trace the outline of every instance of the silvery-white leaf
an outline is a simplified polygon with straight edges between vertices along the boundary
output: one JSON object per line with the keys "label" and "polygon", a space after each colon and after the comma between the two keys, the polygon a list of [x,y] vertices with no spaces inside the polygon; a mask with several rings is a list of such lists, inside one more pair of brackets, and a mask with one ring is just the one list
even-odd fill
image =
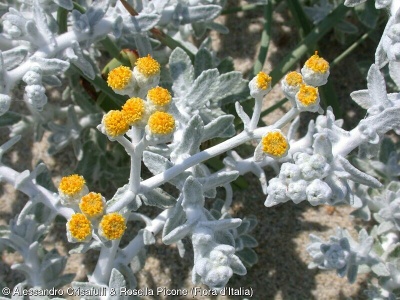
{"label": "silvery-white leaf", "polygon": [[157,189],[153,189],[146,191],[142,194],[139,195],[142,200],[146,205],[155,206],[164,209],[168,208],[172,206],[176,203],[176,199],[170,195],[159,188],[155,188]]}
{"label": "silvery-white leaf", "polygon": [[[105,13],[103,7],[100,7],[100,3],[105,2],[103,1],[96,1],[87,9],[86,14],[88,18],[89,22],[90,25],[93,26],[99,22],[103,17]],[[105,9],[108,7],[104,7]]]}
{"label": "silvery-white leaf", "polygon": [[391,230],[394,229],[395,225],[391,222],[389,221],[385,221],[378,226],[378,231],[377,231],[379,235],[383,235],[382,234]]}
{"label": "silvery-white leaf", "polygon": [[198,180],[191,176],[189,176],[186,180],[184,184],[183,191],[182,190],[183,197],[182,206],[184,209],[189,206],[197,205],[202,207],[204,205],[203,188],[201,184],[200,184]]}
{"label": "silvery-white leaf", "polygon": [[150,14],[140,13],[139,15],[135,16],[131,16],[127,18],[124,18],[124,24],[127,29],[132,33],[137,33],[144,32],[148,31],[154,27],[155,27],[160,18],[160,15],[156,14]]}
{"label": "silvery-white leaf", "polygon": [[124,24],[123,23],[123,18],[120,16],[119,16],[114,20],[113,27],[113,34],[116,38],[120,38]]}
{"label": "silvery-white leaf", "polygon": [[72,10],[73,8],[73,4],[72,0],[52,0],[61,7],[67,10]]}
{"label": "silvery-white leaf", "polygon": [[81,243],[76,247],[72,249],[67,253],[72,254],[79,254],[86,253],[88,250],[93,249],[100,249],[101,247],[101,243],[95,240],[91,240],[90,242],[86,243]]}
{"label": "silvery-white leaf", "polygon": [[396,1],[394,0],[375,0],[375,6],[377,9],[381,9],[386,7],[392,3],[392,1]]}
{"label": "silvery-white leaf", "polygon": [[55,45],[55,40],[53,34],[49,28],[48,24],[47,23],[47,15],[43,8],[39,5],[33,5],[33,13],[37,29],[40,32],[43,37],[47,42],[49,44]]}
{"label": "silvery-white leaf", "polygon": [[52,75],[56,74],[63,73],[68,69],[70,65],[68,62],[55,58],[48,59],[35,56],[34,56],[30,58],[31,61],[39,64],[44,76],[48,75]]}
{"label": "silvery-white leaf", "polygon": [[347,278],[349,282],[350,283],[354,283],[356,279],[358,271],[358,265],[351,264],[348,268],[347,273]]}
{"label": "silvery-white leaf", "polygon": [[144,229],[143,232],[143,240],[145,245],[150,245],[155,244],[156,240],[155,241],[154,233],[149,231],[150,230]]}
{"label": "silvery-white leaf", "polygon": [[194,115],[189,121],[189,122],[184,130],[182,139],[181,141],[171,154],[171,157],[174,161],[183,155],[186,154],[192,155],[195,154],[198,150],[202,141],[203,134],[204,128],[203,121],[199,115]]}
{"label": "silvery-white leaf", "polygon": [[344,5],[349,7],[353,7],[359,4],[366,2],[368,0],[345,0]]}
{"label": "silvery-white leaf", "polygon": [[173,211],[167,220],[164,226],[162,235],[163,237],[167,235],[173,230],[179,226],[185,223],[186,218],[185,214],[181,205],[182,201],[181,197],[177,202],[173,210]]}
{"label": "silvery-white leaf", "polygon": [[71,48],[66,49],[65,52],[66,56],[70,59],[72,63],[82,71],[85,76],[92,80],[94,79],[96,74],[92,66],[87,60],[84,56],[82,51],[77,41],[73,41],[71,44]]}
{"label": "silvery-white leaf", "polygon": [[199,225],[197,226],[205,226],[211,228],[212,228],[213,231],[219,231],[228,230],[236,228],[241,225],[242,220],[238,218],[234,218],[236,219],[222,219],[214,221],[205,221],[199,222]]}
{"label": "silvery-white leaf", "polygon": [[[132,269],[128,266],[124,264],[118,264],[117,267],[119,271],[124,277],[125,283],[126,283],[126,287],[130,289],[133,289],[137,287],[137,282]],[[135,264],[133,263],[131,263],[131,266]],[[137,259],[137,256],[135,256],[134,261],[136,257]]]}
{"label": "silvery-white leaf", "polygon": [[233,122],[235,117],[232,115],[223,115],[211,121],[211,122],[204,126],[204,130],[202,140],[202,142],[218,137],[222,137],[227,128],[233,127]]}
{"label": "silvery-white leaf", "polygon": [[168,159],[158,154],[147,151],[144,151],[143,156],[143,161],[147,168],[155,175],[163,172],[168,169],[172,167],[173,165]]}
{"label": "silvery-white leaf", "polygon": [[16,47],[15,48],[2,52],[3,56],[4,66],[7,70],[10,70],[20,65],[22,62],[26,57],[28,53],[27,49]]}
{"label": "silvery-white leaf", "polygon": [[210,69],[212,70],[207,70],[201,73],[200,77],[197,77],[191,87],[190,91],[185,96],[185,100],[187,107],[193,110],[204,108],[208,101],[214,98],[215,93],[218,89],[219,81],[219,73],[217,69]]}
{"label": "silvery-white leaf", "polygon": [[39,46],[42,46],[47,44],[47,42],[46,40],[39,31],[34,20],[28,20],[25,25],[25,29],[27,34],[32,42]]}
{"label": "silvery-white leaf", "polygon": [[198,178],[198,181],[202,184],[205,191],[221,186],[222,186],[235,180],[236,180],[239,175],[239,171],[225,171],[223,172],[219,172],[215,173],[210,176],[201,178]]}
{"label": "silvery-white leaf", "polygon": [[209,50],[205,48],[201,48],[196,54],[194,64],[194,75],[196,79],[203,71],[213,68],[212,56]]}
{"label": "silvery-white leaf", "polygon": [[393,80],[399,89],[400,89],[400,62],[394,61],[389,61],[389,72],[390,76]]}
{"label": "silvery-white leaf", "polygon": [[62,83],[59,78],[55,75],[49,75],[51,76],[46,76],[42,77],[42,82],[45,84],[56,87],[60,87],[62,84]]}
{"label": "silvery-white leaf", "polygon": [[120,187],[114,195],[111,200],[108,201],[106,205],[107,207],[111,207],[113,205],[117,202],[128,197],[132,198],[132,200],[129,205],[129,209],[132,210],[137,210],[141,205],[142,204],[139,197],[131,192],[129,188],[129,184],[125,184],[124,186]]}
{"label": "silvery-white leaf", "polygon": [[369,94],[368,90],[358,90],[360,91],[355,91],[350,94],[351,97],[353,101],[355,101],[358,105],[364,109],[367,109],[374,105],[374,99],[371,98]]}
{"label": "silvery-white leaf", "polygon": [[195,225],[195,223],[191,224],[186,223],[184,224],[179,226],[174,229],[162,238],[163,243],[167,245],[169,245],[173,243],[175,243],[182,239],[192,232],[193,229]]}
{"label": "silvery-white leaf", "polygon": [[[116,291],[120,291],[121,289],[126,287],[126,282],[124,276],[115,268],[113,268],[111,274],[108,286],[109,286],[110,289],[114,289]],[[110,294],[109,299],[115,300],[119,300],[126,299],[126,297],[118,292],[113,295],[115,296],[111,295]]]}
{"label": "silvery-white leaf", "polygon": [[382,187],[382,185],[378,180],[371,176],[359,170],[350,164],[350,162],[341,156],[339,154],[336,158],[340,163],[345,171],[349,173],[351,175],[350,179],[355,182],[369,186],[374,188],[378,188]]}
{"label": "silvery-white leaf", "polygon": [[133,35],[137,49],[138,53],[139,51],[139,56],[143,57],[149,54],[151,54],[153,53],[152,46],[151,46],[149,38],[146,32],[140,32],[133,34]]}
{"label": "silvery-white leaf", "polygon": [[369,70],[367,77],[367,81],[368,91],[371,98],[375,104],[379,104],[384,105],[384,107],[390,106],[388,104],[386,88],[386,82],[377,65],[373,64],[372,64]]}
{"label": "silvery-white leaf", "polygon": [[219,76],[219,79],[217,88],[216,97],[211,100],[214,102],[218,101],[218,100],[228,96],[239,92],[243,90],[243,88],[247,86],[248,82],[247,81],[243,79],[242,73],[237,71],[233,71],[231,72],[225,73]]}
{"label": "silvery-white leaf", "polygon": [[170,71],[173,82],[172,88],[175,97],[183,98],[187,94],[189,89],[193,82],[194,70],[190,59],[186,52],[180,48],[175,48],[171,54],[169,60]]}
{"label": "silvery-white leaf", "polygon": [[217,17],[221,11],[222,7],[217,5],[200,5],[202,6],[189,7],[188,6],[182,8],[180,22],[181,20],[181,25],[186,24],[190,24],[202,21],[210,21]]}
{"label": "silvery-white leaf", "polygon": [[247,271],[245,267],[241,261],[236,255],[232,255],[230,258],[230,266],[232,269],[232,270],[234,273],[242,276],[247,274]]}

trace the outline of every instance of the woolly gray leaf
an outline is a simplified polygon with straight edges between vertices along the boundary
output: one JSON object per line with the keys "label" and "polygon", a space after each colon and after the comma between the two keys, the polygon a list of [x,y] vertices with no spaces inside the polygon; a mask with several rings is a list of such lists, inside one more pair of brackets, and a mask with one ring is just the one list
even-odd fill
{"label": "woolly gray leaf", "polygon": [[382,185],[378,180],[371,176],[359,170],[352,165],[350,163],[348,160],[339,155],[338,154],[337,158],[340,163],[345,171],[351,175],[350,179],[355,182],[369,186],[374,188],[378,188],[382,187]]}
{"label": "woolly gray leaf", "polygon": [[371,267],[371,269],[376,275],[381,276],[390,276],[390,273],[386,266],[383,262],[379,262]]}
{"label": "woolly gray leaf", "polygon": [[175,207],[171,215],[167,220],[164,226],[162,234],[163,238],[169,234],[176,228],[181,225],[185,223],[186,218],[185,214],[181,205],[182,201],[183,200],[179,200],[175,206]]}
{"label": "woolly gray leaf", "polygon": [[209,50],[205,48],[201,48],[196,54],[194,64],[194,75],[196,79],[203,71],[214,68],[213,67],[212,58],[212,56]]}
{"label": "woolly gray leaf", "polygon": [[400,90],[400,62],[394,61],[390,61],[389,64],[389,70],[390,76]]}
{"label": "woolly gray leaf", "polygon": [[185,51],[178,47],[174,49],[170,56],[169,61],[170,71],[173,82],[172,88],[175,97],[183,98],[188,92],[188,88],[192,85],[194,73],[194,70],[191,61],[189,57]]}
{"label": "woolly gray leaf", "polygon": [[236,252],[236,254],[245,265],[250,266],[251,266],[257,263],[258,261],[258,257],[256,253],[253,249],[249,248],[244,248],[244,249],[238,252]]}
{"label": "woolly gray leaf", "polygon": [[219,231],[228,230],[236,228],[241,225],[242,220],[238,218],[233,219],[231,218],[229,219],[223,219],[212,221],[205,221],[199,222],[199,226],[205,226],[211,228],[212,228],[213,231]]}
{"label": "woolly gray leaf", "polygon": [[162,15],[154,14],[150,14],[140,13],[139,15],[135,16],[131,16],[127,18],[124,18],[124,22],[123,23],[128,30],[132,33],[139,33],[148,31],[154,27],[155,27],[161,16]]}
{"label": "woolly gray leaf", "polygon": [[368,90],[358,90],[360,91],[355,91],[350,94],[351,97],[353,101],[355,101],[358,105],[364,109],[367,109],[374,105],[374,99],[371,98],[369,94]]}
{"label": "woolly gray leaf", "polygon": [[164,236],[163,236],[162,240],[164,244],[169,245],[173,243],[175,243],[187,236],[193,229],[195,225],[194,223],[192,224],[185,223],[185,224],[179,226],[174,229],[168,234]]}
{"label": "woolly gray leaf", "polygon": [[[124,276],[115,268],[113,268],[111,274],[108,286],[109,286],[110,289],[114,289],[116,291],[120,291],[120,289],[125,287],[126,286],[126,282]],[[115,293],[117,294],[113,296],[109,296],[109,299],[118,300],[125,298],[119,293]]]}
{"label": "woolly gray leaf", "polygon": [[257,240],[253,237],[249,235],[245,234],[246,235],[241,235],[240,237],[243,243],[243,246],[245,247],[249,247],[251,248],[259,246]]}
{"label": "woolly gray leaf", "polygon": [[[137,261],[139,261],[143,251],[140,251],[138,255],[134,257],[131,263],[131,268],[128,266],[124,264],[118,264],[117,267],[119,271],[124,277],[125,283],[126,283],[126,287],[130,289],[133,289],[137,287],[137,282],[132,269],[137,266],[141,263]],[[141,269],[140,265],[138,271]]]}
{"label": "woolly gray leaf", "polygon": [[248,81],[243,79],[242,77],[242,73],[237,71],[233,71],[221,75],[219,76],[219,80],[216,94],[216,98],[213,98],[212,101],[215,102],[219,101],[221,99],[239,92],[243,90],[247,85]]}
{"label": "woolly gray leaf", "polygon": [[36,22],[32,20],[30,20],[26,22],[25,27],[26,32],[30,39],[35,45],[42,46],[47,44],[48,43],[46,40],[39,31],[36,25]]}
{"label": "woolly gray leaf", "polygon": [[385,107],[389,106],[388,103],[385,80],[379,69],[377,65],[373,64],[372,64],[368,72],[367,79],[368,92],[372,100],[375,104],[380,104],[385,106]]}
{"label": "woolly gray leaf", "polygon": [[188,7],[183,7],[182,9],[180,23],[181,25],[188,24],[196,23],[202,21],[210,21],[217,17],[221,11],[222,7],[217,5],[200,5],[202,6]]}
{"label": "woolly gray leaf", "polygon": [[49,75],[51,76],[46,76],[42,77],[42,82],[45,84],[56,87],[60,87],[62,84],[62,83],[58,77],[54,75]]}
{"label": "woolly gray leaf", "polygon": [[183,195],[183,199],[182,206],[184,209],[189,206],[196,205],[203,206],[204,202],[203,192],[203,188],[199,181],[192,176],[189,176],[186,180],[184,184],[182,193]]}
{"label": "woolly gray leaf", "polygon": [[201,178],[198,178],[198,181],[203,185],[203,189],[206,191],[217,187],[222,186],[233,181],[237,179],[239,175],[239,172],[235,170],[236,171],[227,171],[214,173],[213,175]]}
{"label": "woolly gray leaf", "polygon": [[143,57],[149,54],[152,54],[153,50],[148,36],[147,33],[140,33],[142,32],[134,34],[133,35],[138,53],[139,51],[139,56]]}
{"label": "woolly gray leaf", "polygon": [[219,73],[217,69],[210,69],[212,70],[207,70],[201,73],[201,75],[196,79],[191,87],[190,91],[185,95],[186,105],[193,110],[204,108],[208,101],[214,98],[215,94],[218,89],[219,85]]}
{"label": "woolly gray leaf", "polygon": [[175,159],[180,157],[185,154],[193,155],[197,152],[200,146],[202,140],[204,128],[202,118],[198,115],[194,115],[190,120],[183,132],[183,136],[181,141],[171,154],[171,158]]}
{"label": "woolly gray leaf", "polygon": [[347,273],[347,278],[349,282],[350,283],[354,283],[356,279],[358,271],[358,265],[351,264],[348,268]]}
{"label": "woolly gray leaf", "polygon": [[378,228],[377,232],[379,235],[383,235],[382,234],[387,232],[393,229],[395,226],[392,222],[388,221],[384,221],[386,222],[381,223]]}
{"label": "woolly gray leaf", "polygon": [[233,115],[222,115],[224,116],[220,116],[217,118],[212,120],[211,122],[204,126],[203,136],[202,138],[202,142],[218,137],[223,137],[226,135],[224,134],[229,128],[233,127],[233,123],[235,118]]}
{"label": "woolly gray leaf", "polygon": [[36,26],[43,38],[49,44],[55,45],[55,40],[53,34],[50,29],[47,23],[47,17],[46,13],[43,8],[39,5],[33,5],[33,13],[35,21]]}
{"label": "woolly gray leaf", "polygon": [[101,243],[95,240],[91,240],[90,242],[86,243],[81,243],[76,247],[72,249],[67,253],[72,254],[82,254],[87,252],[88,250],[93,249],[100,249],[101,247]]}
{"label": "woolly gray leaf", "polygon": [[36,57],[31,57],[31,61],[39,64],[44,76],[48,75],[52,75],[56,74],[63,73],[68,69],[70,65],[68,62],[58,59],[54,58],[50,59],[38,57],[34,56]]}
{"label": "woolly gray leaf", "polygon": [[155,244],[156,240],[155,241],[154,233],[146,229],[144,229],[143,232],[143,240],[145,245],[150,245]]}
{"label": "woolly gray leaf", "polygon": [[10,70],[18,66],[23,62],[29,52],[26,49],[22,48],[15,47],[15,48],[5,51],[1,54],[3,54],[4,67],[8,70]]}
{"label": "woolly gray leaf", "polygon": [[155,175],[159,174],[172,167],[173,165],[168,159],[158,154],[147,151],[144,151],[143,156],[143,161],[147,168]]}
{"label": "woolly gray leaf", "polygon": [[67,10],[72,10],[73,8],[73,4],[72,0],[53,0],[53,2],[55,2],[57,4],[61,7]]}
{"label": "woolly gray leaf", "polygon": [[84,56],[82,51],[78,43],[78,42],[75,41],[71,43],[71,48],[66,49],[65,53],[68,58],[70,59],[72,63],[82,71],[85,76],[92,80],[95,78],[95,72],[92,66],[87,60]]}
{"label": "woolly gray leaf", "polygon": [[159,188],[155,188],[157,189],[148,190],[144,192],[145,193],[139,195],[142,200],[146,205],[155,206],[160,207],[158,208],[164,209],[168,208],[172,206],[176,203],[176,199],[161,189]]}
{"label": "woolly gray leaf", "polygon": [[209,22],[205,24],[209,29],[214,30],[222,34],[228,34],[229,32],[229,28],[219,23],[213,22]]}

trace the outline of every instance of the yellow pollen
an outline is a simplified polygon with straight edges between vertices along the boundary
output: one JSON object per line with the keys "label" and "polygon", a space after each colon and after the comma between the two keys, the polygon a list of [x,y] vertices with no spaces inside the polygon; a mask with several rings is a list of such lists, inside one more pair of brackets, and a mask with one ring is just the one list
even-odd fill
{"label": "yellow pollen", "polygon": [[62,178],[59,185],[59,192],[60,192],[66,195],[71,196],[78,194],[83,189],[85,185],[85,182],[84,177],[76,174],[73,174]]}
{"label": "yellow pollen", "polygon": [[315,50],[315,54],[308,59],[305,63],[305,66],[314,71],[315,72],[322,73],[326,73],[329,69],[329,63],[324,59],[318,56],[318,52],[316,51]]}
{"label": "yellow pollen", "polygon": [[111,213],[104,216],[103,217],[99,225],[105,237],[110,240],[113,240],[121,238],[125,230],[126,230],[125,219],[121,214],[117,213]]}
{"label": "yellow pollen", "polygon": [[305,106],[309,106],[314,104],[317,102],[318,98],[318,88],[317,88],[303,84],[304,85],[301,85],[300,89],[296,96],[298,100],[299,101]]}
{"label": "yellow pollen", "polygon": [[126,116],[124,112],[116,110],[111,110],[105,115],[104,120],[104,124],[107,135],[114,137],[116,137],[124,134],[128,131],[129,127],[128,121]]}
{"label": "yellow pollen", "polygon": [[295,71],[291,71],[293,72],[288,73],[285,78],[288,85],[293,86],[301,86],[299,85],[303,83],[303,78],[301,74]]}
{"label": "yellow pollen", "polygon": [[82,197],[79,206],[83,214],[84,214],[89,217],[96,217],[102,214],[104,210],[104,206],[102,198],[102,194],[92,192]]}
{"label": "yellow pollen", "polygon": [[270,85],[271,83],[272,77],[271,77],[267,74],[263,72],[259,72],[257,75],[256,83],[258,88],[263,90],[267,89]]}
{"label": "yellow pollen", "polygon": [[129,67],[123,66],[121,66],[114,69],[109,72],[107,82],[109,87],[113,89],[121,90],[125,88],[128,84],[132,76],[132,73]]}
{"label": "yellow pollen", "polygon": [[141,120],[145,111],[145,105],[144,101],[140,98],[133,97],[133,98],[128,99],[122,108],[122,110],[124,113],[128,123],[131,125]]}
{"label": "yellow pollen", "polygon": [[286,139],[283,134],[279,132],[274,131],[266,134],[262,139],[262,151],[273,156],[277,157],[281,157],[285,154],[288,149],[288,143]]}
{"label": "yellow pollen", "polygon": [[155,134],[170,134],[175,128],[175,121],[174,117],[170,114],[163,112],[161,112],[157,111],[151,115],[148,121],[148,124],[151,132]]}
{"label": "yellow pollen", "polygon": [[160,64],[154,59],[149,55],[146,57],[139,58],[136,62],[136,65],[139,71],[147,77],[150,77],[155,75],[159,73],[160,71]]}
{"label": "yellow pollen", "polygon": [[87,217],[83,214],[79,213],[75,213],[77,214],[72,215],[71,219],[68,222],[68,227],[69,231],[73,237],[79,241],[83,241],[84,240],[90,235],[91,231],[91,224]]}
{"label": "yellow pollen", "polygon": [[168,90],[161,87],[156,87],[149,90],[147,95],[149,100],[155,104],[156,105],[163,106],[169,104],[172,98],[171,95]]}

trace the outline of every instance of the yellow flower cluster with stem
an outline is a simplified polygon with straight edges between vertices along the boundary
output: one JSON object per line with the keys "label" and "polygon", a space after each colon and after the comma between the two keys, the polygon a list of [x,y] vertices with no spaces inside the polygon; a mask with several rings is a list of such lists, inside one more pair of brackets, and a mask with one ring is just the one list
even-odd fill
{"label": "yellow flower cluster with stem", "polygon": [[80,213],[75,213],[67,223],[67,230],[72,237],[74,239],[80,242],[82,242],[86,240],[90,237],[92,229],[92,227],[91,223],[87,217],[84,214]]}
{"label": "yellow flower cluster with stem", "polygon": [[120,214],[118,213],[109,213],[111,214],[104,215],[99,225],[99,234],[105,238],[109,240],[113,240],[121,238],[124,233],[126,229],[126,224],[125,226],[126,221],[124,217]]}
{"label": "yellow flower cluster with stem", "polygon": [[285,136],[279,131],[271,131],[266,134],[262,139],[261,144],[262,142],[262,151],[267,154],[274,157],[279,158],[283,157],[287,152],[289,148],[289,145],[287,140]]}

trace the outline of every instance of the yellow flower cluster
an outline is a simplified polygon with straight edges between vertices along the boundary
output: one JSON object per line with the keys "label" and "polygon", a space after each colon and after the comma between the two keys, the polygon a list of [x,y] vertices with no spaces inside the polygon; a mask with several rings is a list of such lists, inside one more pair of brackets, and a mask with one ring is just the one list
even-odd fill
{"label": "yellow flower cluster", "polygon": [[149,101],[158,106],[164,106],[168,105],[171,101],[172,98],[171,95],[168,90],[161,87],[156,87],[154,88],[149,90],[147,96],[148,101]]}
{"label": "yellow flower cluster", "polygon": [[123,66],[119,66],[111,71],[108,75],[107,83],[112,89],[121,90],[127,87],[132,77],[132,72],[129,67]]}
{"label": "yellow flower cluster", "polygon": [[322,73],[326,73],[329,69],[329,63],[324,59],[318,55],[318,51],[315,51],[315,54],[308,59],[305,63],[305,66],[315,72]]}
{"label": "yellow flower cluster", "polygon": [[150,77],[160,73],[160,64],[153,58],[149,55],[146,57],[144,57],[137,59],[136,64],[137,69],[138,67],[138,71],[147,77]]}
{"label": "yellow flower cluster", "polygon": [[[86,242],[90,241],[93,228],[98,228],[100,236],[110,240],[118,239],[122,236],[126,228],[125,219],[120,213],[112,213],[104,215],[105,207],[105,198],[99,193],[90,192],[80,198],[79,205],[80,212],[73,214],[66,224],[68,240],[71,242]],[[85,184],[83,177],[75,174],[61,178],[62,179],[59,186],[59,191],[69,191],[71,190],[80,192],[79,187]]]}
{"label": "yellow flower cluster", "polygon": [[59,185],[59,192],[69,196],[73,196],[81,192],[84,187],[86,182],[82,176],[75,174],[71,174],[73,175],[67,176],[62,178]]}
{"label": "yellow flower cluster", "polygon": [[121,238],[126,229],[125,220],[125,219],[121,214],[117,213],[109,213],[111,214],[104,215],[99,225],[99,233],[106,238],[110,240],[113,240]]}
{"label": "yellow flower cluster", "polygon": [[135,124],[141,120],[145,112],[145,102],[140,98],[134,97],[129,99],[128,99],[122,108],[122,112],[123,112],[129,125],[131,125],[131,126]]}
{"label": "yellow flower cluster", "polygon": [[304,84],[302,85],[301,86],[299,91],[296,96],[296,97],[301,104],[305,106],[310,106],[316,104],[319,99],[318,96],[318,88],[310,86]]}
{"label": "yellow flower cluster", "polygon": [[67,229],[73,238],[80,242],[85,241],[90,236],[92,229],[92,228],[91,224],[89,220],[84,214],[80,213],[75,213],[77,214],[72,215],[71,219],[67,222]]}
{"label": "yellow flower cluster", "polygon": [[159,135],[166,135],[172,133],[175,128],[175,121],[174,117],[170,114],[163,112],[157,111],[150,116],[148,123],[149,128],[151,132],[151,133]]}
{"label": "yellow flower cluster", "polygon": [[303,80],[303,78],[301,74],[295,71],[292,71],[286,75],[285,79],[288,85],[291,86],[300,87],[300,85],[304,83]]}
{"label": "yellow flower cluster", "polygon": [[289,145],[287,140],[285,136],[279,131],[271,131],[266,134],[262,139],[261,144],[262,142],[262,151],[267,154],[274,157],[279,158],[283,157],[287,152],[289,148]]}
{"label": "yellow flower cluster", "polygon": [[272,79],[269,75],[263,72],[259,72],[256,77],[256,79],[257,87],[260,89],[265,90],[270,87]]}
{"label": "yellow flower cluster", "polygon": [[103,117],[103,121],[105,130],[108,136],[115,137],[125,134],[129,129],[129,126],[128,119],[125,114],[121,111],[115,110],[111,110]]}

